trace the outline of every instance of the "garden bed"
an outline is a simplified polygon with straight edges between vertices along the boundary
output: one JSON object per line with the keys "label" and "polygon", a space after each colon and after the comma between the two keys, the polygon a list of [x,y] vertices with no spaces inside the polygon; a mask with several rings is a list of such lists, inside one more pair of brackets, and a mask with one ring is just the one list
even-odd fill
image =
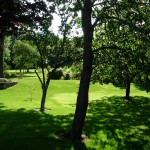
{"label": "garden bed", "polygon": [[0,78],[0,90],[2,90],[13,86],[17,84],[17,82],[12,82],[12,81],[5,78]]}

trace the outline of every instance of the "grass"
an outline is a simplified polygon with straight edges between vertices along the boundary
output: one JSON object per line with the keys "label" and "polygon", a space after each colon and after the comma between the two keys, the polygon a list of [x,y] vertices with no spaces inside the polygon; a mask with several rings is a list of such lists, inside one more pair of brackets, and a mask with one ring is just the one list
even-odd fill
{"label": "grass", "polygon": [[[29,73],[22,78],[14,79],[19,82],[16,86],[0,91],[0,149],[3,150],[74,150],[145,150],[149,150],[150,144],[150,95],[143,91],[140,91],[132,85],[131,90],[132,101],[129,102],[123,99],[126,90],[119,89],[111,85],[102,85],[96,84],[90,86],[89,105],[87,115],[83,132],[87,134],[91,139],[83,143],[64,141],[60,141],[55,136],[57,132],[69,129],[72,121],[75,108],[76,99],[79,83],[77,80],[53,80],[51,81],[47,96],[46,107],[50,109],[44,113],[40,113],[37,109],[40,105],[41,93],[40,84],[34,73]],[[31,99],[31,93],[33,94]]]}

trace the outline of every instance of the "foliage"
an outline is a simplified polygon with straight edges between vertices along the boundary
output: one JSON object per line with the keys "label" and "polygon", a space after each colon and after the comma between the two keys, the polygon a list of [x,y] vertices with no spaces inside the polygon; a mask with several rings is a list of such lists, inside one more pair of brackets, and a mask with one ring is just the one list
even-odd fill
{"label": "foliage", "polygon": [[11,34],[25,25],[29,24],[32,22],[39,22],[43,19],[37,14],[42,13],[43,13],[47,11],[46,9],[46,5],[44,1],[40,1],[40,0],[33,1],[33,3],[28,1],[29,0],[13,0],[5,1],[1,0],[0,10],[4,10],[0,12],[1,19],[0,26],[1,31],[3,31],[3,30],[9,34]]}
{"label": "foliage", "polygon": [[28,27],[34,24],[40,23],[42,22],[44,18],[43,18],[38,14],[43,14],[47,12],[46,6],[45,2],[40,0],[36,0],[32,2],[27,0],[11,0],[7,1],[1,0],[0,3],[1,3],[0,8],[1,12],[0,10],[0,77],[2,77],[4,76],[3,63],[4,65],[3,58],[4,44],[5,36],[8,35],[16,35],[18,32],[19,30],[19,33],[23,33],[27,31],[24,31],[30,28]]}
{"label": "foliage", "polygon": [[[31,41],[37,48],[38,53],[39,51],[40,57],[40,64],[42,75],[39,74],[36,69],[35,72],[41,84],[42,90],[41,106],[40,110],[43,111],[45,110],[45,107],[44,107],[46,99],[47,91],[49,84],[51,79],[56,79],[60,78],[63,74],[63,72],[57,69],[64,66],[64,65],[68,65],[74,61],[74,59],[78,58],[79,55],[80,57],[80,47],[76,48],[73,40],[69,38],[70,27],[66,23],[69,19],[69,14],[65,14],[64,9],[58,8],[56,8],[57,4],[58,3],[54,4],[56,3],[50,1],[51,10],[49,8],[48,13],[44,14],[45,20],[40,24],[34,24],[31,29],[30,27],[30,32],[26,33],[25,38]],[[60,30],[62,37],[54,34],[50,29],[51,24],[52,20],[52,13],[58,10],[62,19]],[[38,31],[34,29],[39,29]]]}
{"label": "foliage", "polygon": [[57,80],[61,79],[61,78],[63,75],[63,69],[62,68],[58,68],[54,73],[50,72],[49,73],[51,77],[51,79],[57,79]]}
{"label": "foliage", "polygon": [[28,44],[30,43],[26,41],[19,41],[19,40],[15,42],[14,46],[13,50],[14,48],[13,56],[14,54],[14,63],[16,66],[17,67],[21,69],[27,68],[28,69],[34,67],[32,68],[36,68],[37,67],[37,63],[39,59],[39,55],[36,51],[36,48],[32,45]]}
{"label": "foliage", "polygon": [[4,48],[4,70],[9,69],[10,56],[9,47],[11,40],[10,42],[11,38],[10,37],[6,37],[5,39]]}
{"label": "foliage", "polygon": [[7,78],[13,78],[17,77],[17,74],[14,72],[5,71],[4,73],[4,77]]}
{"label": "foliage", "polygon": [[[129,2],[118,1],[112,5],[107,7],[108,11],[105,12],[101,11],[101,17],[104,19],[101,27],[97,28],[96,31],[95,43],[94,48],[97,49],[99,48],[100,51],[95,53],[96,60],[95,63],[95,68],[92,80],[95,82],[106,83],[112,83],[116,86],[127,88],[128,82],[135,82],[135,79],[139,84],[141,83],[137,81],[142,77],[139,75],[144,76],[146,70],[148,76],[148,70],[147,72],[149,61],[147,55],[148,50],[149,52],[148,36],[150,36],[146,32],[150,30],[148,26],[149,22],[146,18],[150,15],[145,13],[150,11],[148,4],[146,1],[142,3],[134,2],[133,1]],[[101,43],[96,44],[96,41],[102,39]],[[98,32],[100,29],[100,35]],[[145,32],[140,32],[143,30]]]}

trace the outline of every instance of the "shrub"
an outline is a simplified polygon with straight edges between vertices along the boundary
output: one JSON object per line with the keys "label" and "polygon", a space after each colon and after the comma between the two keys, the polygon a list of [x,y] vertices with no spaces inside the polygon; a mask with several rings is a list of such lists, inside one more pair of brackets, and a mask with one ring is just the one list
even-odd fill
{"label": "shrub", "polygon": [[57,80],[61,79],[62,75],[63,77],[63,72],[62,68],[57,69],[55,72],[52,72],[54,73],[50,72],[51,79],[57,79]]}
{"label": "shrub", "polygon": [[4,77],[7,78],[15,78],[17,76],[15,72],[11,72],[5,71],[4,73]]}
{"label": "shrub", "polygon": [[0,83],[4,83],[9,82],[9,80],[5,78],[0,78]]}
{"label": "shrub", "polygon": [[71,77],[70,73],[66,73],[64,76],[64,80],[70,80],[71,78]]}

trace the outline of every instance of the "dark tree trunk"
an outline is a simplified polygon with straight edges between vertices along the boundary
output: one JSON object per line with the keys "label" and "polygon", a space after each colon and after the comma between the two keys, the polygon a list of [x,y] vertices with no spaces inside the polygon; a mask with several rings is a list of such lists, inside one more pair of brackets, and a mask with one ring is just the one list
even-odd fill
{"label": "dark tree trunk", "polygon": [[4,46],[4,35],[3,31],[0,31],[0,78],[3,78],[4,76],[3,64],[3,60]]}
{"label": "dark tree trunk", "polygon": [[41,104],[40,111],[43,112],[45,111],[45,104],[47,92],[47,87],[43,87],[42,91],[42,95]]}
{"label": "dark tree trunk", "polygon": [[13,62],[13,56],[14,58],[13,53],[13,47],[16,39],[13,35],[11,38],[11,43],[9,47],[10,53],[10,63],[11,69],[14,69],[15,68],[15,64]]}
{"label": "dark tree trunk", "polygon": [[125,97],[128,101],[130,98],[130,89],[131,83],[129,79],[127,82],[126,92],[126,96]]}
{"label": "dark tree trunk", "polygon": [[77,140],[81,140],[81,136],[82,132],[87,109],[88,105],[88,96],[90,80],[92,72],[92,64],[93,58],[92,47],[93,29],[91,21],[91,15],[92,11],[91,4],[91,0],[86,0],[84,3],[84,7],[82,11],[82,25],[84,36],[84,51],[83,64],[83,68],[81,76],[80,85],[78,93],[77,100],[76,108],[74,118],[72,125],[72,127],[69,133],[71,139],[77,141]]}
{"label": "dark tree trunk", "polygon": [[29,68],[27,68],[27,73],[29,73]]}
{"label": "dark tree trunk", "polygon": [[[50,83],[50,78],[51,80],[50,76],[51,75],[49,75],[46,82],[44,80],[44,83],[42,83],[39,77],[38,75],[38,77],[41,83],[42,87],[42,95],[41,104],[40,111],[43,112],[45,111],[45,105],[47,93],[48,88]],[[53,72],[56,70],[54,69],[52,72]],[[37,73],[36,72],[36,74],[37,74]]]}

